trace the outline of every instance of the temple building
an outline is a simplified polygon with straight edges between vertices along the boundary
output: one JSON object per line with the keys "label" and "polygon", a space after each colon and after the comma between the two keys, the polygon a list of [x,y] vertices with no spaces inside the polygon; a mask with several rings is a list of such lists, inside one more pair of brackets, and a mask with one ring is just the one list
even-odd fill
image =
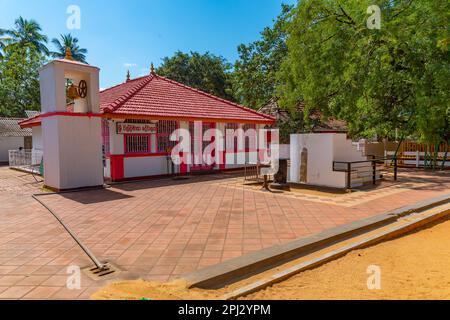
{"label": "temple building", "polygon": [[[115,181],[148,177],[190,173],[195,172],[233,169],[240,166],[226,160],[240,152],[249,153],[258,151],[249,149],[248,142],[240,148],[217,155],[225,159],[219,163],[196,163],[174,166],[170,160],[171,150],[178,142],[170,140],[170,135],[177,129],[183,128],[193,133],[196,122],[202,121],[202,131],[213,128],[220,130],[226,140],[226,129],[247,129],[252,128],[256,130],[272,126],[275,121],[273,117],[203,92],[158,75],[152,67],[149,75],[133,79],[128,74],[125,83],[98,92],[98,107],[88,105],[97,103],[95,98],[86,97],[87,90],[93,90],[88,76],[86,81],[77,79],[76,73],[73,77],[65,76],[65,80],[79,85],[66,86],[67,95],[74,99],[72,103],[66,104],[64,111],[42,113],[21,123],[21,128],[33,128],[34,141],[44,144],[32,147],[46,150],[41,128],[43,119],[56,116],[74,119],[79,116],[100,118],[104,173],[105,177]],[[85,68],[89,73],[93,67],[71,60],[70,56],[65,59],[53,62],[55,68]],[[41,92],[43,79],[46,79],[41,71]],[[211,143],[202,141],[204,147]]]}

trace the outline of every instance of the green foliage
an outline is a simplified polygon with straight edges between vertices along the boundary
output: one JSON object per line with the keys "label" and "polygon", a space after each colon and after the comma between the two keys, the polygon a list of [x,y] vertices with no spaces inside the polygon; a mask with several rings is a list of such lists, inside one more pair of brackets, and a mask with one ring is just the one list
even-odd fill
{"label": "green foliage", "polygon": [[38,70],[43,64],[46,56],[49,52],[46,46],[48,39],[42,32],[40,25],[35,20],[29,20],[19,17],[15,22],[13,29],[9,30],[4,29],[0,30],[0,115],[10,117],[25,117],[25,110],[40,110],[40,94]]}
{"label": "green foliage", "polygon": [[34,20],[27,20],[21,17],[15,20],[14,28],[10,30],[0,29],[0,36],[3,36],[3,50],[5,46],[12,47],[20,47],[29,48],[43,54],[48,54],[49,52],[46,46],[48,39],[45,35],[41,33],[42,30],[39,24]]}
{"label": "green foliage", "polygon": [[397,128],[404,136],[415,136],[421,140],[431,142],[440,141],[449,134],[450,63],[447,43],[442,41],[449,38],[449,23],[450,3],[445,0],[433,0],[401,1],[383,0],[377,1],[382,13],[381,30],[368,30],[366,23],[369,16],[366,12],[373,1],[353,0],[302,0],[295,10],[292,22],[288,25],[289,36],[287,41],[289,53],[278,76],[279,82],[278,91],[283,106],[295,106],[298,101],[305,101],[306,110],[319,109],[327,116],[333,116],[347,121],[352,134],[364,136],[376,133],[381,137],[392,137]]}
{"label": "green foliage", "polygon": [[70,34],[60,34],[60,40],[55,38],[51,40],[57,50],[50,53],[53,58],[62,59],[66,56],[66,48],[70,48],[72,54],[72,58],[76,61],[87,63],[86,60],[87,49],[80,48],[78,44],[79,40],[75,37]]}
{"label": "green foliage", "polygon": [[55,58],[64,58],[66,47],[71,48],[73,58],[78,61],[82,62],[86,62],[86,58],[87,50],[79,47],[78,43],[78,39],[73,37],[69,34],[61,35],[61,41],[54,39],[52,41],[56,48],[56,52],[50,52],[46,46],[48,39],[42,32],[40,25],[35,20],[27,20],[20,17],[15,21],[14,28],[10,30],[0,29],[0,115],[10,117],[25,117],[25,110],[40,110],[40,94],[38,70],[42,66],[49,55]]}
{"label": "green foliage", "polygon": [[290,135],[293,134],[306,132],[305,131],[304,114],[297,109],[288,109],[289,117],[289,121],[283,121],[278,123],[278,127],[280,136],[280,144],[290,144]]}
{"label": "green foliage", "polygon": [[0,115],[8,117],[25,117],[25,110],[40,110],[40,94],[38,70],[43,64],[45,60],[44,56],[32,45],[26,46],[10,46],[5,49],[4,56],[0,64]]}
{"label": "green foliage", "polygon": [[275,97],[275,89],[277,85],[277,81],[276,74],[279,70],[282,62],[287,56],[286,34],[286,25],[289,20],[293,6],[283,5],[281,14],[277,19],[272,27],[266,27],[261,34],[261,39],[247,45],[242,44],[238,47],[239,59],[235,64],[235,71],[233,75],[233,87],[235,95],[241,103],[250,107],[257,109],[265,105],[271,98]]}
{"label": "green foliage", "polygon": [[234,100],[231,93],[230,72],[231,67],[223,57],[213,55],[209,53],[201,54],[196,52],[186,53],[178,51],[171,57],[164,57],[162,66],[156,70],[158,74],[169,78],[173,80],[214,95],[229,100]]}

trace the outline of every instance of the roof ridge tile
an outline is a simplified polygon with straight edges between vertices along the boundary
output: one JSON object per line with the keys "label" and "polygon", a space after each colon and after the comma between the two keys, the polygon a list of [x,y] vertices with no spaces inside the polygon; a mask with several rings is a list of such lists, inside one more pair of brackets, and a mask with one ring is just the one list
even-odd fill
{"label": "roof ridge tile", "polygon": [[147,116],[151,114],[154,116],[161,116],[166,115],[192,118],[217,119],[239,121],[239,120],[252,121],[263,123],[272,123],[276,121],[274,117],[205,92],[162,76],[154,74],[148,76],[137,78],[108,89],[101,92],[101,109],[104,114],[137,115]]}
{"label": "roof ridge tile", "polygon": [[132,82],[138,82],[136,81],[141,80],[147,77],[150,77],[147,75],[145,76],[139,77],[131,80],[127,82],[123,82],[108,88],[102,90],[101,89],[99,93],[104,93],[113,89],[115,89],[125,84]]}
{"label": "roof ridge tile", "polygon": [[186,85],[178,82],[177,81],[161,76],[157,75],[155,76],[163,80],[174,84],[183,87],[187,89],[198,93],[209,97],[214,99],[236,107],[238,107],[246,111],[248,111],[268,119],[271,120],[276,120],[273,116],[267,115],[259,112],[255,110],[244,106],[234,102],[224,99],[195,88]]}
{"label": "roof ridge tile", "polygon": [[[143,81],[138,83],[130,89],[123,95],[118,98],[107,106],[103,108],[104,113],[105,112],[113,112],[117,109],[124,103],[127,101],[138,92],[154,78],[153,76],[144,76],[146,77],[142,77]],[[135,79],[131,81],[135,81],[138,79]]]}

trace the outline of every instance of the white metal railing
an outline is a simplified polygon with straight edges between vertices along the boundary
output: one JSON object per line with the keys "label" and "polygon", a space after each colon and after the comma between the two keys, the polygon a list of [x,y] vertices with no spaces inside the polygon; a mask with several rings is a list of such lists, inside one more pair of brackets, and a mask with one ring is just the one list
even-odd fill
{"label": "white metal railing", "polygon": [[[403,152],[398,154],[399,164],[402,165],[414,166],[417,168],[424,167],[428,163],[434,161],[435,154],[428,154],[429,159],[427,159],[427,154],[424,152],[415,151],[411,152]],[[442,167],[443,170],[446,167],[450,167],[450,157],[444,152],[438,152],[436,155],[436,167]],[[386,157],[390,157],[395,155],[397,153],[394,151],[385,151]]]}
{"label": "white metal railing", "polygon": [[367,140],[363,139],[360,140],[356,142],[352,142],[352,145],[359,151],[360,151],[362,156],[366,156],[367,154]]}
{"label": "white metal railing", "polygon": [[27,170],[39,172],[39,167],[42,161],[43,157],[43,152],[39,150],[9,150],[9,167],[12,168]]}

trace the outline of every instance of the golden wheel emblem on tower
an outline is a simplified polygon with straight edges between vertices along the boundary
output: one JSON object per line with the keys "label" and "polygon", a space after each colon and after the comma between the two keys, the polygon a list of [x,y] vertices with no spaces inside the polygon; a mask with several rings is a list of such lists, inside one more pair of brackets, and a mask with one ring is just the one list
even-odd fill
{"label": "golden wheel emblem on tower", "polygon": [[78,93],[81,98],[86,98],[88,89],[87,88],[87,84],[85,80],[81,80],[79,83],[78,88]]}

